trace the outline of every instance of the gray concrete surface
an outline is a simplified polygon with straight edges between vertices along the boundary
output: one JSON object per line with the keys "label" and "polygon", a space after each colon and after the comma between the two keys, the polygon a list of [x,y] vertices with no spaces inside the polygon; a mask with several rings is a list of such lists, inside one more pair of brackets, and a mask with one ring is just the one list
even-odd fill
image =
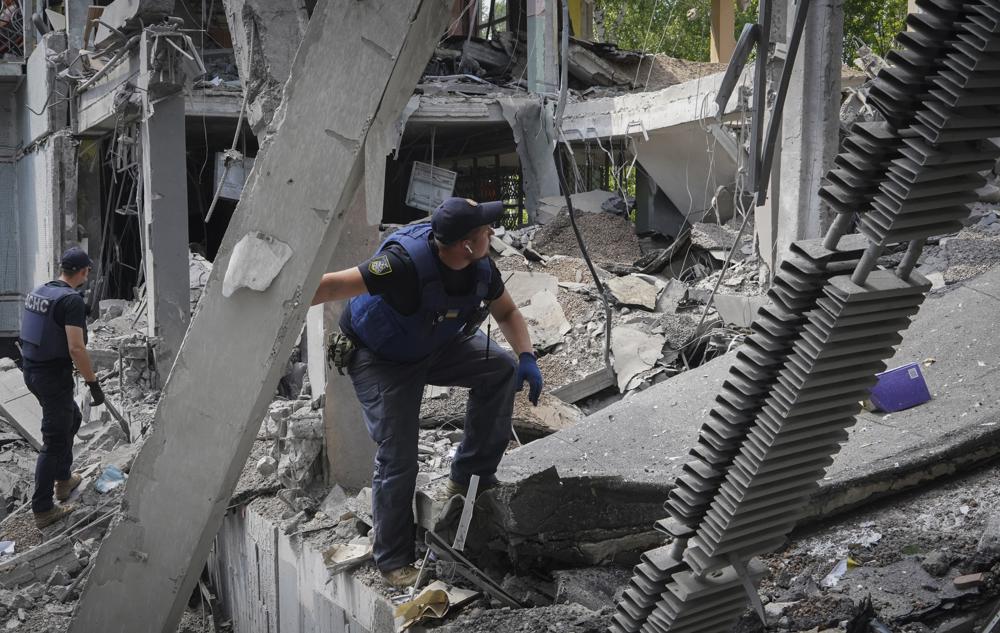
{"label": "gray concrete surface", "polygon": [[[633,538],[667,513],[660,507],[683,465],[730,365],[728,355],[628,397],[582,420],[579,424],[512,452],[502,463],[499,477],[510,484],[499,492],[499,523],[512,534],[508,541],[533,554],[563,558],[568,554],[562,544],[573,540],[573,534],[622,539],[630,530]],[[995,388],[1000,359],[1000,341],[995,334],[996,313],[1000,307],[1000,268],[995,268],[978,278],[929,296],[888,366],[935,359],[923,369],[933,400],[908,411],[889,414],[862,412],[810,505],[808,515],[812,520],[982,463],[1000,453],[1000,401]]]}

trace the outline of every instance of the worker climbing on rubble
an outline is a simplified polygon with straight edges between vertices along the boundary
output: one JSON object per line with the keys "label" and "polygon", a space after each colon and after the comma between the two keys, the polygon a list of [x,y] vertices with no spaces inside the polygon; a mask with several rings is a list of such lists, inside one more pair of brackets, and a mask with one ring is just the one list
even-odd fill
{"label": "worker climbing on rubble", "polygon": [[[336,352],[351,377],[369,433],[377,445],[372,485],[375,562],[389,584],[398,587],[410,586],[416,580],[415,531],[412,504],[418,468],[418,417],[425,385],[470,387],[463,440],[454,457],[446,490],[449,495],[465,494],[471,475],[480,476],[480,491],[497,483],[495,472],[510,439],[514,392],[529,383],[529,400],[537,405],[543,383],[524,318],[505,287],[499,271],[488,256],[493,228],[503,213],[502,202],[477,203],[463,198],[448,198],[433,212],[431,222],[406,226],[387,238],[372,258],[357,267],[324,275],[312,303],[351,299],[341,319],[342,341],[355,348],[352,353]],[[478,328],[488,314],[493,316],[517,357],[496,345]]]}
{"label": "worker climbing on rubble", "polygon": [[62,503],[81,482],[80,474],[71,472],[73,440],[83,418],[74,398],[73,366],[79,371],[91,392],[93,405],[104,403],[104,397],[86,349],[87,338],[86,307],[82,295],[76,290],[87,281],[92,262],[84,250],[73,246],[62,255],[60,278],[37,287],[25,298],[20,334],[24,381],[28,389],[38,400],[42,410],[41,430],[43,445],[37,459],[32,507],[36,526],[40,529],[53,524],[73,511],[72,505],[54,506],[53,495]]}

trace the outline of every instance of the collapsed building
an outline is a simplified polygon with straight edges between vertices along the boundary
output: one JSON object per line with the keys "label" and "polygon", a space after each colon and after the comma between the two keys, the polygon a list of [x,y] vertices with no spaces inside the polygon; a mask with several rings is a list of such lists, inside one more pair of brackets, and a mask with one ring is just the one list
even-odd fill
{"label": "collapsed building", "polygon": [[[0,365],[0,450],[6,518],[0,523],[0,609],[9,630],[389,631],[442,618],[441,630],[705,631],[868,627],[898,610],[893,626],[945,621],[954,605],[975,612],[995,591],[988,574],[998,559],[986,534],[968,555],[914,553],[933,607],[899,609],[886,598],[843,600],[815,560],[816,585],[797,560],[768,558],[800,519],[815,520],[941,476],[980,466],[996,456],[995,402],[984,402],[931,431],[862,442],[847,431],[884,360],[938,346],[925,367],[985,381],[988,356],[941,339],[931,318],[956,319],[986,346],[988,320],[956,316],[954,304],[986,312],[999,257],[997,208],[981,174],[993,169],[989,62],[1000,9],[990,3],[917,2],[899,53],[846,68],[841,64],[842,6],[762,1],[758,23],[733,38],[732,3],[712,2],[712,64],[623,49],[594,37],[594,2],[409,1],[397,3],[118,0],[100,3],[8,3],[2,16],[4,130],[0,352],[15,360],[21,303],[29,289],[55,276],[62,249],[81,243],[98,262],[87,300],[93,310],[91,351],[110,402],[85,410],[78,451],[87,479],[71,524],[34,531],[27,506],[40,422],[12,359]],[[398,595],[371,566],[371,444],[350,385],[328,369],[326,343],[343,306],[306,306],[320,274],[363,261],[394,227],[421,220],[447,195],[505,202],[504,228],[493,237],[492,255],[529,324],[549,389],[536,409],[519,398],[501,486],[475,502],[464,553],[450,546],[462,506],[437,494],[461,434],[465,397],[458,389],[427,388],[422,406],[417,515],[446,594]],[[848,373],[822,345],[831,340],[868,356]],[[864,545],[851,545],[851,560],[884,558],[870,525]],[[924,349],[896,336],[933,286],[932,296],[910,334]],[[917,76],[936,99],[899,93]],[[862,431],[882,424],[874,414],[860,413]],[[942,393],[927,408],[956,406]],[[926,84],[935,72],[951,85]]]}

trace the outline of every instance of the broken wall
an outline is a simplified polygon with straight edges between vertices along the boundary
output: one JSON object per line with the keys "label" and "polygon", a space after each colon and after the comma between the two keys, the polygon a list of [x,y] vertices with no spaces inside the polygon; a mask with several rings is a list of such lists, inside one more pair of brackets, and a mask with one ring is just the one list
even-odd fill
{"label": "broken wall", "polygon": [[643,141],[640,136],[635,146],[638,162],[650,177],[663,191],[674,205],[693,223],[715,218],[713,208],[718,187],[726,187],[730,200],[727,204],[720,201],[720,218],[723,222],[731,217],[732,208],[731,197],[736,178],[737,167],[734,158],[721,147],[699,122],[695,122],[649,132],[649,141]]}
{"label": "broken wall", "polygon": [[309,14],[304,0],[287,0],[281,3],[270,0],[223,0],[230,29],[238,69],[247,97],[246,116],[253,132],[259,137],[267,133],[274,114],[281,102],[283,86],[288,77],[294,57],[308,24]]}

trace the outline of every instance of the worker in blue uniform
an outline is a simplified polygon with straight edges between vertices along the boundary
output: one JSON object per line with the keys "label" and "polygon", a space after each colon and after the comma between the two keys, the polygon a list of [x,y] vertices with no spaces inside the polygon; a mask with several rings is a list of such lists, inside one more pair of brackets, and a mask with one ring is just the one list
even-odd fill
{"label": "worker in blue uniform", "polygon": [[[510,439],[514,393],[529,384],[529,400],[537,405],[543,383],[524,318],[505,287],[499,272],[488,255],[493,228],[503,213],[502,203],[448,198],[433,212],[431,222],[409,225],[388,236],[371,259],[354,268],[325,274],[311,303],[350,299],[339,326],[356,348],[346,363],[369,433],[377,446],[372,484],[375,562],[388,583],[396,587],[410,586],[416,578],[415,529],[412,506],[417,472],[418,415],[425,385],[470,387],[463,439],[454,456],[447,488],[448,494],[464,494],[472,474],[480,477],[480,489],[496,484],[496,470]],[[514,353],[493,344],[479,328],[488,313],[494,318]]]}
{"label": "worker in blue uniform", "polygon": [[42,410],[41,430],[43,445],[36,462],[35,485],[31,503],[36,526],[40,529],[53,524],[74,510],[71,504],[54,505],[53,494],[62,503],[81,482],[80,475],[72,472],[74,438],[83,419],[74,398],[73,366],[79,371],[91,392],[93,405],[104,403],[104,397],[86,349],[87,338],[86,307],[83,297],[77,290],[87,281],[92,262],[86,252],[77,246],[66,250],[61,260],[60,278],[35,288],[25,299],[20,331],[23,377],[28,390],[37,398]]}

